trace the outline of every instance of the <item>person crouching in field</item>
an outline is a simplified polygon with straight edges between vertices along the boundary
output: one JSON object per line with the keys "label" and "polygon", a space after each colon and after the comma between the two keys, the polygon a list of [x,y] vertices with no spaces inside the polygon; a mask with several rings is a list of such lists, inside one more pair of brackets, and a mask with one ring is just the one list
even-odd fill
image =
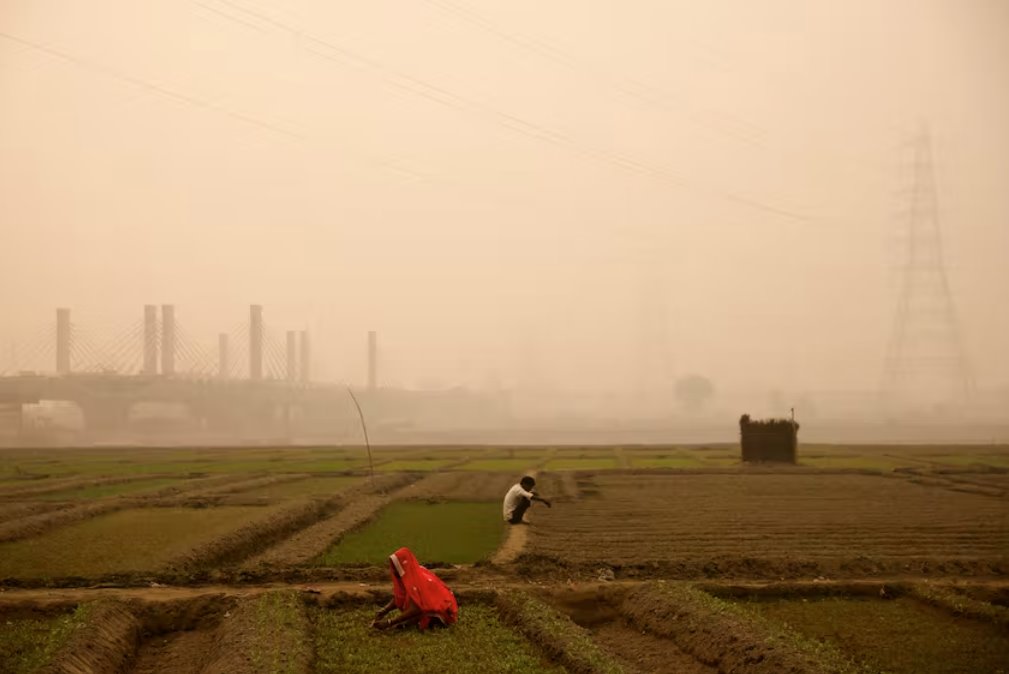
{"label": "person crouching in field", "polygon": [[524,476],[519,483],[512,486],[506,494],[503,503],[503,512],[504,520],[510,524],[525,524],[523,518],[526,511],[531,505],[533,501],[540,501],[549,507],[553,507],[549,500],[537,496],[533,490],[535,486],[535,479],[530,476]]}
{"label": "person crouching in field", "polygon": [[[391,555],[389,559],[390,571],[393,583],[393,599],[377,613],[371,625],[376,629],[383,630],[393,627],[418,624],[421,631],[432,625],[447,626],[456,622],[458,618],[458,606],[454,595],[441,579],[420,564],[413,553],[404,546]],[[391,620],[383,618],[394,609],[399,609],[400,614]]]}

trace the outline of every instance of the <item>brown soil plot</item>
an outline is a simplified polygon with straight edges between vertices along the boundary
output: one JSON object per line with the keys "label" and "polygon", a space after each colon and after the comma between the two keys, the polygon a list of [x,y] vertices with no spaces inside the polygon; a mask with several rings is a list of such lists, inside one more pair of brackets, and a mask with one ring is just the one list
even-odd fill
{"label": "brown soil plot", "polygon": [[895,561],[923,559],[977,561],[1003,565],[1009,555],[1009,510],[1002,499],[920,486],[903,481],[857,474],[790,474],[600,474],[579,480],[581,498],[577,503],[538,512],[536,526],[531,529],[530,551],[557,560],[579,563],[641,564],[656,561],[739,559],[839,560],[866,557]]}

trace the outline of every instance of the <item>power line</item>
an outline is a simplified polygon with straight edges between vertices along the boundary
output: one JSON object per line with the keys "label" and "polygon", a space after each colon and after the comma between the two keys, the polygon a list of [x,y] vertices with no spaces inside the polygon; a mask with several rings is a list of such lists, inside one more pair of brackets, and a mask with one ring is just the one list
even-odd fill
{"label": "power line", "polygon": [[[582,72],[592,79],[609,86],[621,94],[652,107],[685,115],[699,125],[736,140],[755,145],[759,144],[754,139],[722,125],[706,123],[695,114],[682,108],[674,108],[666,104],[663,99],[674,98],[682,107],[690,103],[680,96],[676,96],[635,79],[624,77],[618,78],[599,71],[576,56],[545,40],[506,29],[489,17],[468,6],[448,0],[421,0],[425,3],[492,34],[513,45],[571,69]],[[722,114],[737,125],[755,128],[754,124],[725,113],[711,112],[707,114]]]}
{"label": "power line", "polygon": [[0,31],[0,37],[35,50],[85,69],[100,73],[111,78],[154,92],[160,95],[198,108],[213,111],[241,121],[291,138],[302,139],[302,135],[272,123],[244,113],[238,112],[204,100],[122,72],[109,67],[45,45],[40,43]]}
{"label": "power line", "polygon": [[[659,166],[654,166],[618,152],[585,146],[565,134],[460,94],[388,65],[329,40],[317,36],[232,0],[216,0],[218,4],[228,6],[292,36],[308,52],[335,62],[346,62],[377,73],[382,80],[397,88],[452,109],[481,114],[507,129],[538,141],[544,142],[592,159],[609,164],[631,173],[648,177],[708,196],[776,215],[780,217],[805,221],[810,218],[802,214],[729,191],[701,185]],[[336,55],[319,52],[318,46],[330,51]],[[201,7],[207,6],[199,0],[190,0]]]}
{"label": "power line", "polygon": [[[80,67],[158,94],[171,99],[200,109],[212,111],[273,132],[291,139],[304,141],[309,139],[302,134],[248,114],[235,111],[225,107],[199,98],[119,71],[109,67],[43,44],[0,31],[0,37]],[[428,176],[399,165],[388,159],[363,156],[360,152],[339,148],[340,152],[349,155],[354,155],[361,162],[417,179],[424,179]],[[241,22],[241,20],[226,14],[218,12],[221,16]]]}

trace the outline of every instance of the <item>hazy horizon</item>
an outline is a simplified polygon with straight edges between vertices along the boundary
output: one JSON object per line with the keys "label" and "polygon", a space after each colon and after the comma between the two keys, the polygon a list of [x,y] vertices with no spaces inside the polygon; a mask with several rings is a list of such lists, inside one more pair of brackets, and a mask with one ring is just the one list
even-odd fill
{"label": "hazy horizon", "polygon": [[414,387],[520,388],[590,395],[666,395],[677,379],[693,373],[709,378],[719,391],[872,391],[878,386],[895,321],[903,256],[902,213],[910,204],[907,142],[927,123],[932,145],[945,269],[966,354],[978,389],[1007,389],[1009,205],[1009,4],[997,0],[788,3],[776,1],[543,3],[488,0],[345,3],[208,0],[69,4],[46,0],[5,0],[0,6],[0,312],[0,371],[66,306],[95,339],[112,339],[141,321],[143,304],[173,304],[189,335],[212,353],[218,336],[247,321],[249,303],[262,304],[272,331],[309,330],[317,379],[364,382],[367,330],[380,333],[384,385]]}

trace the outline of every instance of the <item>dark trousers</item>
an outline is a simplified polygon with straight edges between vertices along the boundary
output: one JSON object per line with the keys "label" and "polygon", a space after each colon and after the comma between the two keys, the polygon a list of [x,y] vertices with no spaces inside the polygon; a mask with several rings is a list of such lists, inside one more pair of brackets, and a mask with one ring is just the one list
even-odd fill
{"label": "dark trousers", "polygon": [[510,524],[517,524],[522,522],[524,514],[531,505],[531,500],[527,498],[523,497],[516,507],[509,521]]}

